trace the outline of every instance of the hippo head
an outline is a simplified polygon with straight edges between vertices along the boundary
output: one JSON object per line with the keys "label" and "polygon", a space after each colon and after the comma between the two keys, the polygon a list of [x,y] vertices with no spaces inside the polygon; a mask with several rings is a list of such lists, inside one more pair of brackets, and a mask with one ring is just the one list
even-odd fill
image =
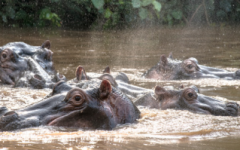
{"label": "hippo head", "polygon": [[[14,111],[5,111],[7,110],[0,107],[0,115],[1,113],[1,109],[3,110],[2,116],[0,119],[0,131],[13,130],[30,127],[41,126],[39,125],[57,126],[70,127],[88,129],[104,129],[108,130],[114,128],[117,124],[132,123],[138,119],[140,115],[140,112],[130,100],[114,88],[111,85],[107,80],[103,80],[99,87],[85,90],[81,89],[77,87],[72,87],[71,89],[65,90],[61,93],[47,98],[40,102],[36,104],[20,110]],[[62,81],[61,83],[57,83],[53,90],[57,88],[64,85]]]}
{"label": "hippo head", "polygon": [[83,67],[79,65],[76,69],[75,73],[75,77],[72,81],[72,83],[76,83],[76,84],[81,82],[85,80],[97,79],[104,80],[108,80],[111,84],[112,86],[117,87],[117,84],[113,76],[109,73],[104,73],[99,75],[99,74],[94,77],[91,77],[87,75],[85,70],[84,67]]}
{"label": "hippo head", "polygon": [[17,55],[15,52],[10,49],[7,48],[1,51],[0,52],[0,78],[3,83],[10,84],[14,85],[16,80],[21,76],[22,72],[28,69],[28,63],[26,59],[22,57]]}
{"label": "hippo head", "polygon": [[156,100],[154,100],[158,103],[158,107],[161,109],[171,109],[188,110],[192,112],[199,113],[216,115],[217,116],[238,116],[239,112],[239,105],[235,102],[224,102],[198,93],[199,91],[197,87],[195,86],[190,87],[182,90],[166,90],[166,89],[156,85],[155,90],[155,94]]}
{"label": "hippo head", "polygon": [[55,71],[52,61],[52,53],[50,49],[50,43],[47,39],[41,46],[32,46],[22,42],[17,42],[9,43],[4,46],[0,50],[0,78],[3,83],[8,84],[14,85],[16,87],[29,87],[41,89],[51,87],[57,82],[61,80],[66,80],[65,76],[61,75]]}
{"label": "hippo head", "polygon": [[147,78],[157,79],[164,80],[174,80],[189,79],[210,78],[215,78],[234,79],[239,79],[240,77],[240,70],[234,73],[223,69],[219,69],[198,64],[198,60],[195,58],[190,58],[183,61],[179,61],[175,60],[172,59],[172,56],[168,57],[164,55],[162,55],[158,64],[149,70],[143,75]]}
{"label": "hippo head", "polygon": [[41,45],[43,46],[38,47],[32,57],[33,57],[34,60],[38,62],[38,63],[47,73],[51,74],[55,74],[56,72],[54,68],[52,59],[53,53],[50,49],[50,47],[51,45],[49,40],[47,40]]}

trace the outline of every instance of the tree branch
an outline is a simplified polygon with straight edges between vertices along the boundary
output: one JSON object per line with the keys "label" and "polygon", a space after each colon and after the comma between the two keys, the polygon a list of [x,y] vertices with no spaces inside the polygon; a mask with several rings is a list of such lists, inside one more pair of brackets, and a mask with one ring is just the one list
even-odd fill
{"label": "tree branch", "polygon": [[199,5],[193,14],[191,18],[188,22],[190,23],[200,8],[203,4]]}
{"label": "tree branch", "polygon": [[203,0],[203,4],[205,13],[205,17],[208,24],[209,26],[210,24],[208,17],[207,11],[205,3],[205,0]]}

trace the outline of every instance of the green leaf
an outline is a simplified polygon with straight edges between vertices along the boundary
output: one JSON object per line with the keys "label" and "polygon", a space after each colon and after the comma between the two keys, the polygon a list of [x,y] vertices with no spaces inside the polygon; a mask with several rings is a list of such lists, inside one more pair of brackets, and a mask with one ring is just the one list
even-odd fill
{"label": "green leaf", "polygon": [[50,0],[50,2],[59,2],[61,0]]}
{"label": "green leaf", "polygon": [[105,11],[104,17],[107,18],[111,17],[112,12],[111,11],[108,7]]}
{"label": "green leaf", "polygon": [[225,18],[226,16],[227,18],[227,13],[225,11],[221,10],[217,11],[216,15],[217,13],[217,17],[219,17],[221,19]]}
{"label": "green leaf", "polygon": [[133,8],[137,8],[141,7],[141,1],[139,0],[132,0],[132,4]]}
{"label": "green leaf", "polygon": [[2,15],[2,18],[3,22],[7,23],[7,19],[6,15]]}
{"label": "green leaf", "polygon": [[152,3],[155,9],[159,12],[160,12],[162,6],[161,3],[160,3],[157,1],[153,1]]}
{"label": "green leaf", "polygon": [[143,20],[148,16],[148,12],[147,9],[143,8],[140,8],[139,13],[140,18]]}
{"label": "green leaf", "polygon": [[172,16],[168,14],[167,16],[167,20],[169,23],[172,19]]}
{"label": "green leaf", "polygon": [[93,4],[95,7],[95,8],[99,9],[103,7],[104,5],[104,0],[91,0]]}
{"label": "green leaf", "polygon": [[154,1],[156,0],[142,0],[142,6],[147,6],[153,2]]}
{"label": "green leaf", "polygon": [[170,14],[174,17],[173,18],[178,20],[182,19],[182,11],[177,10],[175,11],[174,11]]}
{"label": "green leaf", "polygon": [[20,20],[23,19],[23,20],[27,18],[27,13],[21,9],[16,13],[16,20]]}
{"label": "green leaf", "polygon": [[6,9],[8,16],[12,19],[16,18],[15,17],[15,11],[12,7],[8,6]]}
{"label": "green leaf", "polygon": [[119,4],[124,4],[124,1],[123,0],[119,0]]}

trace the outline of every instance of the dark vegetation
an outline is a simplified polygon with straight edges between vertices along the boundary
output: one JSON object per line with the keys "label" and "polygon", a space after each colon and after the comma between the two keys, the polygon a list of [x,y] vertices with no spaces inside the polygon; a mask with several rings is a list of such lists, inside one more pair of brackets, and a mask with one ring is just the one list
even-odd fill
{"label": "dark vegetation", "polygon": [[49,26],[77,28],[77,29],[98,28],[110,29],[112,28],[135,27],[135,25],[141,25],[145,26],[158,25],[162,24],[171,26],[174,25],[194,25],[205,24],[213,26],[218,25],[235,24],[240,22],[240,0],[0,0],[0,26],[21,27],[49,27]]}

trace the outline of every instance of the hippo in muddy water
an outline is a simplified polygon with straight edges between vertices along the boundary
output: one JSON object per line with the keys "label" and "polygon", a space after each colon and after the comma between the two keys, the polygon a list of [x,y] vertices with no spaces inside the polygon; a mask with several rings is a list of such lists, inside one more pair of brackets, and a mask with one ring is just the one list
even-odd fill
{"label": "hippo in muddy water", "polygon": [[190,58],[183,61],[173,60],[171,54],[169,55],[171,56],[167,57],[165,55],[161,55],[159,63],[147,71],[143,74],[143,77],[151,79],[168,80],[196,79],[205,78],[220,78],[229,80],[240,79],[240,69],[235,72],[230,72],[226,70],[206,66],[198,64],[198,60],[195,58]]}
{"label": "hippo in muddy water", "polygon": [[[89,86],[88,84],[92,79],[107,80],[111,83],[111,85],[120,90],[125,94],[132,100],[136,100],[135,99],[144,95],[147,93],[149,93],[151,90],[143,88],[136,86],[130,84],[128,76],[125,73],[121,72],[115,72],[115,73],[110,71],[110,67],[106,67],[103,71],[103,73],[99,74],[95,73],[90,75],[85,71],[84,67],[80,66],[79,66],[76,68],[75,77],[74,79],[68,81],[68,83],[72,85],[76,85],[77,84],[79,88],[84,88]],[[91,84],[93,84],[92,81]]]}
{"label": "hippo in muddy water", "polygon": [[97,87],[93,88],[82,89],[76,86],[72,86],[63,81],[58,82],[53,89],[52,96],[46,98],[40,102],[20,110],[12,111],[7,110],[7,108],[3,107],[0,108],[0,131],[8,131],[20,129],[25,128],[41,126],[54,126],[69,127],[85,129],[98,129],[111,130],[119,124],[134,123],[140,116],[140,112],[136,106],[120,91],[112,86],[108,80],[98,80]]}
{"label": "hippo in muddy water", "polygon": [[51,44],[49,40],[47,40],[40,46],[34,46],[27,44],[23,42],[11,42],[1,47],[0,48],[0,52],[6,49],[8,49],[12,51],[15,55],[23,57],[30,57],[34,59],[45,71],[50,74],[54,74],[56,72],[53,65],[52,58],[53,52],[50,50]]}
{"label": "hippo in muddy water", "polygon": [[[150,108],[167,109],[188,110],[195,113],[210,114],[218,116],[239,116],[239,105],[235,102],[224,102],[204,95],[199,93],[199,89],[195,86],[191,86],[191,87],[179,90],[168,90],[165,88],[157,86],[154,93],[152,90],[140,87],[123,82],[120,80],[116,80],[109,74],[105,73],[97,80],[104,80],[102,79],[108,80],[111,84],[113,86],[117,89],[121,90],[125,94],[133,101],[136,106],[145,106]],[[85,77],[81,80],[69,82],[73,85],[82,88],[89,88],[97,82],[93,78],[86,80]],[[64,82],[61,86],[59,86],[53,90],[53,95],[55,93],[59,93],[59,91],[67,91],[72,88]],[[75,69],[78,71],[84,68],[80,67],[81,68]],[[74,79],[77,80],[77,77]],[[84,74],[86,75],[86,71]],[[75,74],[78,75],[78,73]]]}
{"label": "hippo in muddy water", "polygon": [[50,87],[57,82],[61,80],[65,80],[65,77],[56,72],[53,66],[52,57],[52,53],[50,49],[49,51],[50,45],[50,41],[46,41],[40,46],[32,46],[22,42],[17,42],[9,43],[0,48],[0,79],[4,84],[8,84],[13,85],[16,87],[22,87],[43,88]]}
{"label": "hippo in muddy water", "polygon": [[200,94],[198,88],[195,86],[193,86],[178,90],[169,90],[165,88],[158,86],[156,86],[154,92],[147,94],[133,103],[137,106],[143,106],[151,108],[161,109],[163,110],[168,109],[187,110],[195,113],[210,114],[218,116],[238,116],[239,114],[239,104],[235,102],[225,102],[211,98],[202,94]]}
{"label": "hippo in muddy water", "polygon": [[[107,76],[110,75],[112,76],[110,78],[114,77],[113,78],[113,79],[119,81],[127,83],[129,83],[129,79],[126,74],[122,72],[112,73],[111,74],[110,67],[108,66],[102,71],[104,72],[100,74],[96,73],[89,75],[88,76],[83,66],[79,65],[76,69],[75,74],[75,78],[71,80],[71,81],[76,83],[82,80],[89,80],[95,78],[102,79],[106,78],[110,79]],[[112,83],[114,82],[116,81],[112,81]],[[116,82],[115,85],[117,84]]]}

